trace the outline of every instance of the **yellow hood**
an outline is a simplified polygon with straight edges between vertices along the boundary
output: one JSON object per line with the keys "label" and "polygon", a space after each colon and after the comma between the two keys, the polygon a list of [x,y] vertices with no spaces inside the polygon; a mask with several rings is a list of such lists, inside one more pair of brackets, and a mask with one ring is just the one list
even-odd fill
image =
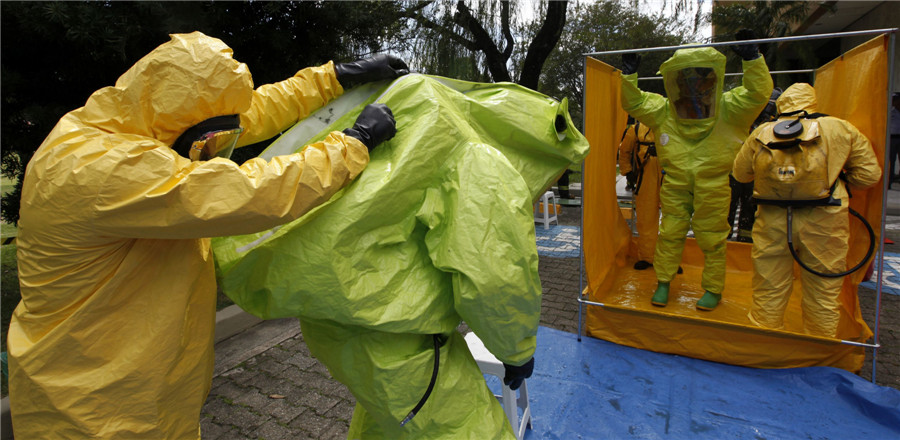
{"label": "yellow hood", "polygon": [[800,110],[805,110],[809,113],[816,112],[817,102],[815,89],[810,85],[806,83],[795,83],[786,89],[776,102],[778,113],[787,113]]}
{"label": "yellow hood", "polygon": [[687,68],[711,68],[716,73],[716,87],[712,113],[705,119],[678,119],[681,123],[679,129],[685,137],[692,139],[699,139],[707,136],[714,126],[719,114],[722,102],[726,57],[716,49],[711,47],[679,49],[673,55],[660,66],[659,73],[663,76],[671,114],[678,115],[673,101],[679,94],[679,90],[676,84],[676,73]]}
{"label": "yellow hood", "polygon": [[222,41],[197,32],[187,34],[173,34],[170,41],[161,45],[140,60],[118,79],[115,86],[103,88],[92,94],[77,116],[85,123],[109,132],[133,134],[152,138],[169,145],[186,129],[214,115],[240,114],[250,108],[253,86],[252,77],[246,65],[233,59],[233,51]]}

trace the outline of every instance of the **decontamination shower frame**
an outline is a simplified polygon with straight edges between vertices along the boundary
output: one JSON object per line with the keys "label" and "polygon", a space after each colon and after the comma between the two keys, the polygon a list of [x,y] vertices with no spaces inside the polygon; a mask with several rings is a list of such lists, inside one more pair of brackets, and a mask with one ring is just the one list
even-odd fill
{"label": "decontamination shower frame", "polygon": [[[889,35],[887,93],[886,97],[888,121],[885,132],[885,160],[883,170],[883,185],[880,236],[877,254],[878,266],[877,270],[875,318],[874,322],[873,343],[863,343],[855,341],[841,340],[842,344],[873,348],[871,383],[875,383],[878,350],[881,346],[879,342],[879,325],[883,282],[885,221],[890,177],[890,170],[888,166],[890,142],[890,122],[891,96],[893,89],[895,42],[898,28],[820,34],[708,43],[596,52],[582,54],[584,86],[586,89],[587,57],[606,56],[648,52],[673,51],[684,48],[731,46],[737,43],[745,44],[799,41],[872,35]],[[582,335],[583,309],[584,305],[605,307],[605,304],[584,299],[584,280],[585,276],[584,253],[584,206],[587,199],[586,194],[582,191],[582,205],[579,238],[580,255],[579,268],[578,319],[578,339],[580,343]],[[815,73],[815,69],[772,71],[769,74]],[[586,188],[584,182],[588,178],[582,162],[582,189]],[[582,118],[582,131],[587,126],[583,111]],[[587,108],[586,93],[582,100],[583,108]],[[725,76],[739,76],[743,73],[730,73]],[[638,79],[661,79],[661,77],[646,77]]]}

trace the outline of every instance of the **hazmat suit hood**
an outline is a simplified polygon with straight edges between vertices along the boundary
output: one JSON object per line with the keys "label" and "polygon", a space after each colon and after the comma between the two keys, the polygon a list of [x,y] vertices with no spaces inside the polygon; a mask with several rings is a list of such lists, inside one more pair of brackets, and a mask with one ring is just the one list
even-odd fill
{"label": "hazmat suit hood", "polygon": [[810,85],[806,83],[795,83],[786,89],[777,100],[776,103],[779,114],[788,113],[803,110],[810,114],[816,112],[817,102],[815,89]]}
{"label": "hazmat suit hood", "polygon": [[662,75],[669,103],[669,111],[680,123],[679,129],[685,137],[692,139],[702,138],[710,133],[719,115],[722,99],[726,59],[724,55],[712,47],[679,49],[661,65],[659,71]]}
{"label": "hazmat suit hood", "polygon": [[136,63],[117,80],[115,86],[105,87],[92,94],[84,107],[72,114],[87,124],[108,132],[138,135],[155,139],[167,145],[172,145],[179,135],[188,128],[210,117],[243,113],[250,108],[253,91],[252,77],[247,66],[233,59],[233,51],[221,40],[196,32],[186,34],[172,34],[170,41],[159,46]]}

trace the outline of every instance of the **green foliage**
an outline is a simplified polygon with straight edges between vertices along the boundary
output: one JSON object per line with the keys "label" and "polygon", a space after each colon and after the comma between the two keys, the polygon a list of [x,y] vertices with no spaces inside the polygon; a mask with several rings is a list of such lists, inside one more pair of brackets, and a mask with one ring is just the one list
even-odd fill
{"label": "green foliage", "polygon": [[[571,12],[558,45],[545,64],[538,91],[559,99],[567,97],[573,121],[580,126],[582,117],[583,77],[583,54],[607,51],[678,45],[690,41],[694,36],[681,29],[675,17],[667,17],[660,13],[646,14],[617,2],[581,3]],[[647,52],[642,55],[638,76],[655,76],[659,65],[671,56],[672,52]],[[645,90],[663,93],[662,81],[641,81],[641,87]],[[607,56],[597,58],[606,63],[617,67],[621,66],[621,56]]]}
{"label": "green foliage", "polygon": [[[795,27],[808,18],[811,2],[803,1],[770,1],[721,2],[712,10],[710,17],[712,24],[716,26],[717,32],[716,39],[720,41],[732,41],[738,29],[752,29],[758,38],[775,38],[789,36]],[[760,44],[760,52],[764,55],[771,70],[806,68],[815,64],[814,46],[807,42],[794,42],[784,46],[773,44]],[[729,71],[738,71],[741,63],[739,58],[730,52],[726,52],[729,57]],[[776,85],[783,88],[793,82],[790,78],[775,75]],[[789,45],[791,49],[792,60],[782,56]],[[732,85],[736,85],[737,79],[732,79]],[[795,65],[798,61],[806,66]]]}
{"label": "green foliage", "polygon": [[[717,35],[720,39],[733,40],[736,32],[741,29],[745,28],[753,30],[759,38],[783,37],[790,34],[795,24],[799,24],[809,16],[810,3],[805,1],[777,1],[762,1],[734,2],[723,2],[711,11],[711,21],[717,28]],[[766,47],[768,51],[775,47]]]}
{"label": "green foliage", "polygon": [[2,44],[2,126],[0,130],[3,176],[19,179],[19,188],[2,202],[1,217],[11,223],[17,222],[20,189],[25,165],[58,120],[67,112],[82,106],[93,91],[110,85],[136,61],[157,46],[169,40],[168,34],[197,31],[220,38],[234,49],[236,59],[248,64],[257,85],[283,80],[302,68],[330,61],[349,61],[374,52],[400,49],[390,45],[405,24],[398,20],[398,3],[390,2],[108,2],[0,2],[0,40]]}

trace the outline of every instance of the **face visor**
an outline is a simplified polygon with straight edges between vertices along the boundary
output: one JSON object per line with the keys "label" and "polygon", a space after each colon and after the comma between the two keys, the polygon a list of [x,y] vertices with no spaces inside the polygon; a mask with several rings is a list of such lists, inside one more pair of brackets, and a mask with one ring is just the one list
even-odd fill
{"label": "face visor", "polygon": [[220,131],[209,132],[204,134],[197,140],[192,143],[189,153],[189,158],[193,161],[204,161],[209,160],[215,157],[229,158],[231,155],[243,129],[239,127],[235,129]]}
{"label": "face visor", "polygon": [[706,119],[715,115],[717,77],[713,68],[701,67],[692,67],[677,71],[673,76],[676,95],[673,100],[674,106],[678,117],[682,119]]}
{"label": "face visor", "polygon": [[194,161],[206,161],[216,157],[229,158],[235,147],[243,130],[240,126],[240,120],[239,115],[227,115],[208,119],[186,130],[175,142],[172,147],[181,157],[187,157]]}

